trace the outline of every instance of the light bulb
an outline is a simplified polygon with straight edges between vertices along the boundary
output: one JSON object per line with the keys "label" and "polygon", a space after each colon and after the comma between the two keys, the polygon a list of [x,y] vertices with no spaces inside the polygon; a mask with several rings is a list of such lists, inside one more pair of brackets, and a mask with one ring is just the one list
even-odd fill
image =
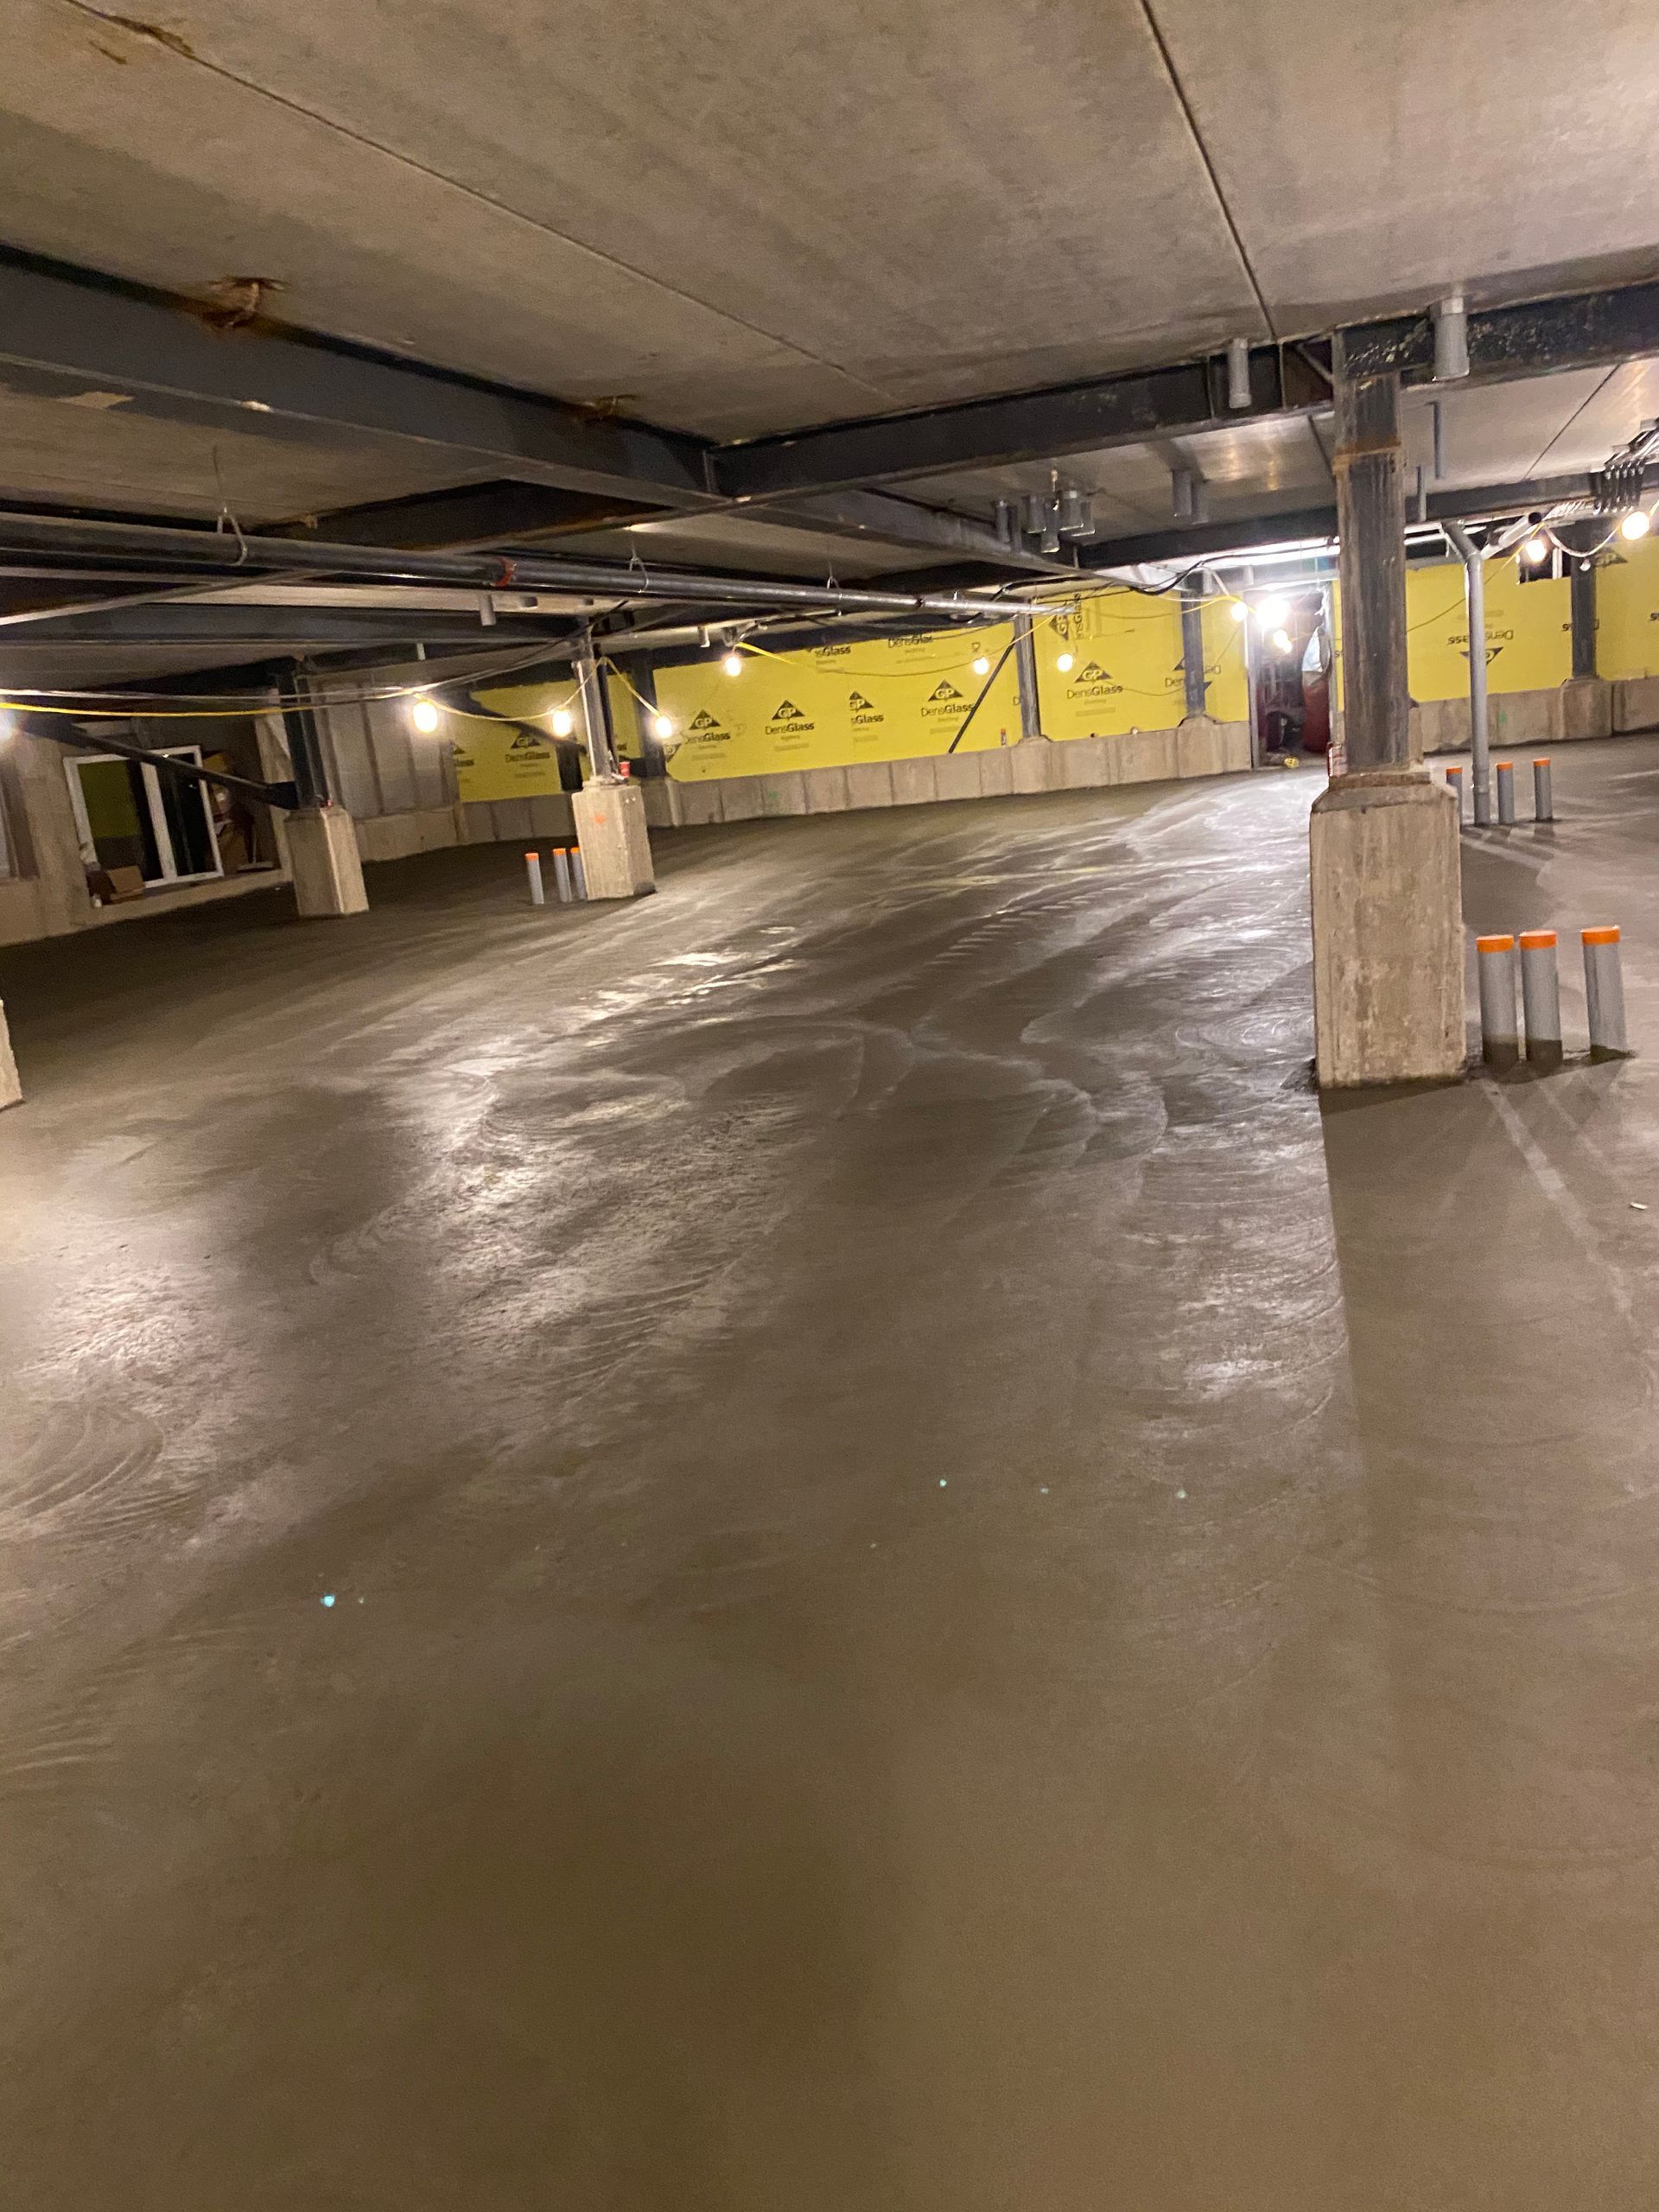
{"label": "light bulb", "polygon": [[1248,603],[1242,600],[1236,600],[1232,602],[1230,608],[1231,618],[1236,624],[1242,625],[1248,620],[1249,611]]}
{"label": "light bulb", "polygon": [[554,711],[550,717],[550,726],[552,733],[556,738],[569,738],[573,733],[575,725],[573,714],[567,709],[560,709]]}
{"label": "light bulb", "polygon": [[1256,610],[1261,627],[1270,632],[1282,627],[1287,620],[1290,607],[1286,601],[1278,597],[1271,597],[1258,603]]}
{"label": "light bulb", "polygon": [[721,664],[725,673],[730,677],[737,677],[742,674],[745,664],[743,656],[734,648],[724,656]]}
{"label": "light bulb", "polygon": [[1550,548],[1549,541],[1540,533],[1527,538],[1522,550],[1525,559],[1530,566],[1541,566],[1549,558]]}
{"label": "light bulb", "polygon": [[988,657],[981,654],[974,659],[971,664],[972,670],[976,676],[982,677],[988,675],[991,664]]}
{"label": "light bulb", "polygon": [[1056,667],[1063,674],[1070,671],[1074,664],[1074,656],[1069,652],[1065,652],[1057,657]]}
{"label": "light bulb", "polygon": [[1276,652],[1282,655],[1288,655],[1293,650],[1292,641],[1287,631],[1281,627],[1274,632],[1271,642]]}
{"label": "light bulb", "polygon": [[440,715],[437,706],[428,697],[416,696],[410,709],[410,720],[416,731],[425,734],[434,734],[439,727]]}
{"label": "light bulb", "polygon": [[1652,528],[1651,518],[1647,511],[1637,509],[1627,513],[1621,524],[1621,533],[1627,541],[1637,541],[1648,535]]}
{"label": "light bulb", "polygon": [[662,714],[657,714],[652,719],[652,734],[658,741],[665,741],[675,734],[675,725],[670,717]]}

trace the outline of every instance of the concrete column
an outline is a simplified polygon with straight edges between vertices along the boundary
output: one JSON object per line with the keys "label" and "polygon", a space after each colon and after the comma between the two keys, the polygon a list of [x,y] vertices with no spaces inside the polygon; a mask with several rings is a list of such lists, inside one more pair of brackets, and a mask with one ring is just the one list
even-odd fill
{"label": "concrete column", "polygon": [[1405,597],[1404,487],[1397,378],[1349,378],[1338,336],[1335,353],[1347,773],[1332,780],[1312,810],[1310,841],[1317,1072],[1325,1088],[1452,1077],[1465,1061],[1459,834],[1452,796],[1411,763]]}
{"label": "concrete column", "polygon": [[0,1111],[22,1102],[22,1091],[16,1060],[12,1050],[3,1004],[0,1004]]}
{"label": "concrete column", "polygon": [[1182,597],[1182,645],[1185,714],[1188,717],[1203,716],[1207,713],[1207,681],[1205,656],[1203,598],[1207,595],[1208,578],[1199,577],[1197,598]]}
{"label": "concrete column", "polygon": [[656,886],[645,817],[644,791],[629,780],[617,779],[589,782],[572,799],[588,899],[632,899],[654,892]]}
{"label": "concrete column", "polygon": [[368,906],[353,818],[341,807],[330,805],[297,810],[286,817],[286,849],[299,914],[305,918],[338,917],[366,911]]}
{"label": "concrete column", "polygon": [[1014,616],[1014,661],[1022,741],[1041,738],[1042,732],[1032,617],[1026,613]]}

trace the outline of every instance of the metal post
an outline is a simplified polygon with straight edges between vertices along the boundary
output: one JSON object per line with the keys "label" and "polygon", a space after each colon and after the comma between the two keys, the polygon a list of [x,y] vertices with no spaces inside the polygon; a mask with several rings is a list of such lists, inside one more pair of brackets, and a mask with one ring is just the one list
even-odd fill
{"label": "metal post", "polygon": [[546,899],[540,856],[536,850],[525,852],[525,860],[529,893],[531,905],[537,907],[544,906]]}
{"label": "metal post", "polygon": [[1519,938],[1527,1058],[1535,1066],[1550,1067],[1559,1065],[1562,1058],[1562,1030],[1557,964],[1557,938],[1554,931],[1523,932]]}
{"label": "metal post", "polygon": [[1014,617],[1014,657],[1022,741],[1040,738],[1042,734],[1032,616],[1020,613]]}
{"label": "metal post", "polygon": [[1592,561],[1574,559],[1570,572],[1570,600],[1573,678],[1578,680],[1595,677],[1598,672],[1597,642],[1598,620],[1598,569]]}
{"label": "metal post", "polygon": [[1199,578],[1198,598],[1182,598],[1182,651],[1185,715],[1190,717],[1205,715],[1207,711],[1207,682],[1205,657],[1204,598],[1207,595],[1207,578]]}
{"label": "metal post", "polygon": [[569,848],[569,859],[574,897],[576,901],[586,901],[588,895],[584,866],[579,845]]}
{"label": "metal post", "polygon": [[1512,1067],[1519,1058],[1519,1033],[1516,1008],[1516,962],[1515,938],[1508,934],[1477,938],[1478,972],[1483,1056],[1487,1063],[1497,1067]]}
{"label": "metal post", "polygon": [[1345,372],[1345,340],[1339,332],[1334,342],[1340,578],[1343,614],[1345,754],[1349,772],[1408,768],[1410,761],[1404,544],[1404,464],[1401,437],[1399,378],[1394,375],[1354,378]]}
{"label": "metal post", "polygon": [[1516,820],[1513,763],[1505,760],[1496,763],[1496,778],[1498,821],[1501,825],[1512,826]]}
{"label": "metal post", "polygon": [[607,780],[616,775],[616,750],[604,677],[595,658],[591,625],[583,625],[575,658],[590,766],[594,780]]}
{"label": "metal post", "polygon": [[1445,772],[1448,789],[1452,791],[1457,804],[1459,822],[1461,827],[1465,815],[1465,805],[1463,770],[1460,765],[1447,766]]}
{"label": "metal post", "polygon": [[1535,796],[1535,820],[1540,823],[1554,823],[1551,760],[1548,756],[1534,760],[1533,766]]}
{"label": "metal post", "polygon": [[1484,555],[1460,524],[1446,524],[1446,534],[1464,563],[1469,645],[1471,762],[1474,823],[1484,827],[1491,822],[1490,755]]}
{"label": "metal post", "polygon": [[556,891],[560,904],[569,904],[573,899],[571,874],[565,848],[554,847],[552,853]]}
{"label": "metal post", "polygon": [[1591,1053],[1592,1058],[1624,1057],[1628,1052],[1625,1012],[1622,981],[1620,931],[1615,925],[1587,929],[1581,932]]}

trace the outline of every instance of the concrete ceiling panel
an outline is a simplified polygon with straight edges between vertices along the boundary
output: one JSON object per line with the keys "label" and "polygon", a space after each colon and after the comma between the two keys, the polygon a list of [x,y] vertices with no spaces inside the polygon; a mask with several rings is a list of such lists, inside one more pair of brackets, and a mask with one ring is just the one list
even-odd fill
{"label": "concrete ceiling panel", "polygon": [[225,274],[267,274],[288,285],[281,309],[298,323],[573,397],[621,394],[646,418],[727,435],[1067,378],[1265,329],[1201,158],[1138,0],[855,0],[831,10],[811,0],[710,0],[646,10],[594,0],[492,0],[486,23],[467,0],[171,0],[155,37],[77,0],[16,0],[0,100],[16,119],[0,160],[13,242],[154,283],[193,289]]}
{"label": "concrete ceiling panel", "polygon": [[822,581],[831,573],[842,582],[875,575],[925,569],[936,556],[918,547],[877,546],[865,540],[785,528],[748,517],[704,516],[639,524],[615,531],[588,532],[546,550],[626,560],[635,555],[645,562]]}
{"label": "concrete ceiling panel", "polygon": [[[340,337],[568,398],[620,401],[625,411],[726,436],[779,421],[860,412],[886,404],[886,394],[689,297],[624,268],[536,220],[68,0],[12,0],[0,79],[0,185],[6,243],[149,285],[197,295],[223,278],[261,276],[283,287],[272,302],[283,319]],[[402,41],[386,26],[373,48],[390,73]],[[518,169],[512,149],[496,147],[498,187]],[[364,10],[338,10],[341,29],[363,35]],[[476,38],[476,11],[459,11]]]}
{"label": "concrete ceiling panel", "polygon": [[1651,276],[1659,268],[1659,147],[1652,124],[1653,86],[1659,78],[1659,9],[1638,0],[1342,0],[1312,11],[1305,0],[1148,0],[1251,265],[1282,336],[1407,307],[1465,283],[1480,303]]}

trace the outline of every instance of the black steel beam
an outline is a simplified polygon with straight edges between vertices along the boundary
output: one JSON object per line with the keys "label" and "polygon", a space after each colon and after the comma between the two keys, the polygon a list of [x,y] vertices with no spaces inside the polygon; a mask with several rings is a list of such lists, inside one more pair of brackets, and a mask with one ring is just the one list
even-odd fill
{"label": "black steel beam", "polygon": [[[1254,550],[1336,537],[1338,524],[1335,503],[1324,506],[1288,510],[1243,518],[1168,528],[1135,537],[1092,542],[1083,549],[1084,565],[1090,571],[1246,554]],[[1476,520],[1503,514],[1514,514],[1591,496],[1591,477],[1574,475],[1431,493],[1427,519],[1433,522]]]}
{"label": "black steel beam", "polygon": [[568,618],[504,618],[487,626],[463,612],[253,606],[203,601],[151,601],[59,615],[32,616],[25,622],[0,626],[0,662],[35,647],[60,647],[66,643],[122,645],[222,645],[232,651],[323,650],[343,646],[478,645],[481,650],[521,643],[531,646],[547,644],[568,629]]}
{"label": "black steel beam", "polygon": [[455,454],[458,474],[483,463],[511,476],[587,494],[694,510],[712,505],[702,442],[620,419],[594,417],[558,402],[266,323],[230,332],[213,327],[206,308],[17,252],[0,251],[0,357],[8,383],[61,397],[76,388],[122,397],[143,414],[228,429],[315,438],[320,429],[405,439]]}
{"label": "black steel beam", "polygon": [[502,480],[327,512],[313,519],[283,525],[273,534],[299,539],[322,537],[334,542],[393,548],[454,550],[530,542],[535,538],[621,524],[662,512],[660,505],[613,498],[600,499],[543,485]]}
{"label": "black steel beam", "polygon": [[1251,408],[1229,411],[1223,365],[1212,359],[1130,372],[1034,391],[842,424],[720,448],[712,458],[715,488],[739,504],[947,472],[1010,466],[1118,445],[1189,435],[1224,423],[1329,408],[1330,388],[1307,359],[1294,349],[1264,346],[1250,356]]}
{"label": "black steel beam", "polygon": [[[1659,353],[1659,283],[1644,283],[1471,311],[1466,319],[1471,372],[1475,379],[1500,380],[1603,365]],[[1344,333],[1344,355],[1357,376],[1395,372],[1411,378],[1433,371],[1434,329],[1427,311],[1369,323]]]}
{"label": "black steel beam", "polygon": [[200,766],[102,734],[90,734],[74,721],[60,722],[43,715],[23,713],[18,722],[24,734],[77,752],[94,751],[128,759],[182,779],[220,787],[271,807],[291,811],[303,804],[297,786],[294,782],[263,783]]}

